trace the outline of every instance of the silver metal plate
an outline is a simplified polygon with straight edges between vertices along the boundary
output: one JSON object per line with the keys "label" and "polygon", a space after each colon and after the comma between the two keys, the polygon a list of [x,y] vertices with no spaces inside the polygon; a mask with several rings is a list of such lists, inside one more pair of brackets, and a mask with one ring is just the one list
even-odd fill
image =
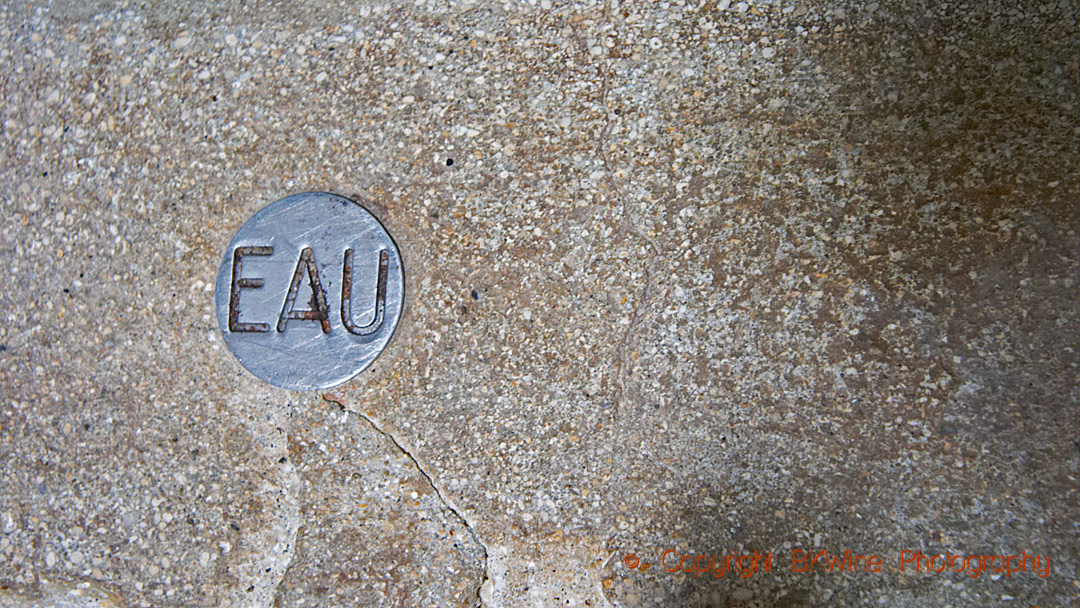
{"label": "silver metal plate", "polygon": [[216,281],[217,318],[227,346],[253,375],[273,385],[293,390],[317,390],[341,384],[367,368],[386,347],[401,316],[404,300],[404,273],[399,250],[381,223],[359,204],[337,195],[312,191],[280,199],[259,211],[242,226],[226,250]]}

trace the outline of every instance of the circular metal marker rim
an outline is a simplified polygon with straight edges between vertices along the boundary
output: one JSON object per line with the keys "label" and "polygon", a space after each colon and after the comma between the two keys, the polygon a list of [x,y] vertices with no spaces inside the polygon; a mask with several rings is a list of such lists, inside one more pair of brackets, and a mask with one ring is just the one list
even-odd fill
{"label": "circular metal marker rim", "polygon": [[397,246],[383,225],[361,205],[345,197],[325,192],[307,192],[280,199],[258,211],[239,229],[226,250],[216,279],[216,306],[218,322],[228,348],[249,372],[272,385],[293,390],[319,390],[344,383],[368,367],[383,351],[393,335],[403,309],[405,288],[403,264]]}

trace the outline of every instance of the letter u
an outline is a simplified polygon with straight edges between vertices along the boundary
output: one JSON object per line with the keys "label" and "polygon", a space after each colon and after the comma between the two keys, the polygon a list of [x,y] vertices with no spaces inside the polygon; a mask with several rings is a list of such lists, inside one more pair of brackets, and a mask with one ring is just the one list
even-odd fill
{"label": "letter u", "polygon": [[388,271],[388,252],[384,249],[379,251],[379,262],[375,304],[375,312],[371,322],[363,326],[357,326],[352,319],[351,303],[353,268],[353,249],[347,249],[344,254],[341,306],[341,316],[344,327],[352,334],[362,336],[373,334],[381,327],[385,313],[386,287]]}

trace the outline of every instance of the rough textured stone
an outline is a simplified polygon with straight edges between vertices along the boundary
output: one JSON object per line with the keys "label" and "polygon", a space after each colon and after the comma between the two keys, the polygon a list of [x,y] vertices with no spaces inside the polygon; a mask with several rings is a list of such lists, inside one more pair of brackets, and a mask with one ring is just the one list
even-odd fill
{"label": "rough textured stone", "polygon": [[448,506],[428,477],[416,467],[415,461],[390,437],[335,403],[331,408],[317,404],[292,410],[296,417],[289,422],[289,458],[303,482],[296,555],[278,591],[277,606],[341,606],[345,605],[396,606],[434,605],[441,606],[475,606],[484,574],[484,549],[462,518]]}
{"label": "rough textured stone", "polygon": [[[0,296],[0,605],[303,605],[710,606],[1073,604],[1080,600],[1077,538],[1080,161],[1077,5],[1070,1],[1038,3],[672,2],[576,3],[419,2],[289,7],[224,3],[24,3],[0,8],[0,240],[7,280]],[[229,237],[257,208],[306,189],[331,191],[362,200],[393,234],[405,259],[408,297],[399,332],[373,368],[326,396],[275,390],[248,376],[223,347],[213,317],[213,278]],[[899,573],[899,551],[1049,555],[1048,577]],[[666,549],[687,555],[774,551],[778,571],[745,578],[665,572],[660,559]],[[792,573],[790,550],[813,548],[883,555],[884,573]]]}

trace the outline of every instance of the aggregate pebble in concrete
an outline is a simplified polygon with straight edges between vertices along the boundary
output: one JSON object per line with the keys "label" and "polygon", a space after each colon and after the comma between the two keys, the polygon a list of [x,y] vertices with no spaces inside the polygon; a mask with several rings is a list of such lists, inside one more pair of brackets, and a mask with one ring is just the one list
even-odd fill
{"label": "aggregate pebble in concrete", "polygon": [[[1074,2],[1008,3],[749,2],[565,3],[381,3],[308,7],[66,3],[21,4],[0,9],[0,231],[7,278],[0,331],[0,602],[20,606],[72,601],[74,605],[322,605],[352,597],[386,605],[589,606],[712,606],[1076,604],[1078,597],[1078,293],[1080,206],[1077,7]],[[329,397],[293,394],[260,385],[224,352],[213,318],[213,276],[225,243],[251,213],[286,194],[328,190],[368,201],[402,248],[410,291],[399,333],[373,368]],[[901,551],[1048,554],[1050,575],[995,576],[774,574],[741,579],[669,574],[659,566],[660,553],[787,552],[794,548],[846,549],[892,556]],[[348,531],[367,495],[411,482],[421,506],[387,500],[378,508],[399,526],[358,540]],[[388,573],[387,546],[404,547],[432,573],[424,586],[368,578]],[[341,459],[308,448],[309,460],[290,458],[289,445],[335,444],[354,457]],[[360,573],[355,587],[316,584],[341,572]],[[630,570],[622,560],[630,552],[650,565]]]}

